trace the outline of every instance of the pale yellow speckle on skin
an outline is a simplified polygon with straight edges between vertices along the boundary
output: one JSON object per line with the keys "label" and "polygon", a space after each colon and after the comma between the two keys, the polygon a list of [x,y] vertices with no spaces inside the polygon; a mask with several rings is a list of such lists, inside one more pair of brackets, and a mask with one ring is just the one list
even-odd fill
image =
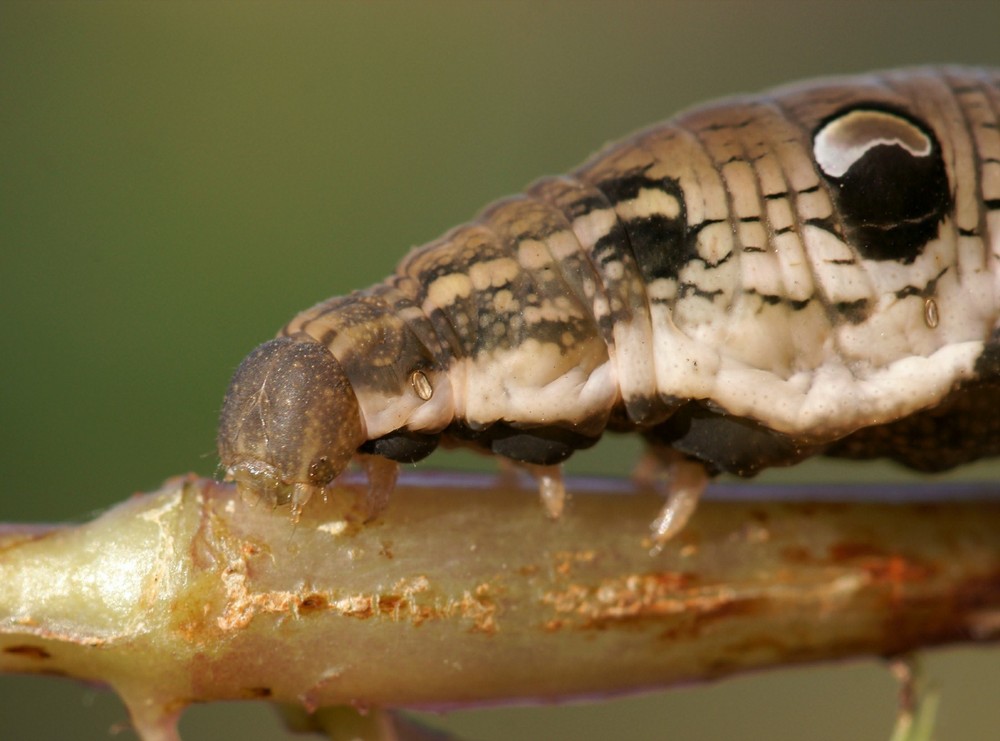
{"label": "pale yellow speckle on skin", "polygon": [[527,239],[521,242],[518,248],[518,261],[524,270],[537,270],[552,264],[552,257],[548,249],[545,244],[536,240]]}
{"label": "pale yellow speckle on skin", "polygon": [[554,302],[547,301],[538,306],[534,306],[526,307],[523,312],[524,320],[530,324],[538,323],[543,321],[558,322],[566,322],[580,317],[580,312],[571,310],[565,307],[561,307]]}
{"label": "pale yellow speckle on skin", "polygon": [[510,313],[518,309],[518,303],[515,299],[513,293],[508,289],[503,289],[495,293],[493,301],[495,310],[499,313]]}
{"label": "pale yellow speckle on skin", "polygon": [[514,280],[522,270],[515,260],[508,258],[501,258],[487,261],[473,263],[469,268],[469,277],[472,287],[477,291],[484,291],[488,289],[502,286]]}
{"label": "pale yellow speckle on skin", "polygon": [[625,276],[625,272],[624,267],[620,261],[614,261],[608,263],[606,267],[606,274],[610,280],[621,281]]}
{"label": "pale yellow speckle on skin", "polygon": [[467,275],[460,273],[450,273],[439,278],[432,282],[428,288],[427,297],[435,306],[444,307],[449,306],[459,299],[469,298],[472,290],[472,282]]}

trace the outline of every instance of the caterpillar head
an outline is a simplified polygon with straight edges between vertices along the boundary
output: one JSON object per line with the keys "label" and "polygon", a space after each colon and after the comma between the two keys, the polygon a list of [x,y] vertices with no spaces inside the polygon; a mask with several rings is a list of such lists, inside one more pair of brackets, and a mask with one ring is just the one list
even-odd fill
{"label": "caterpillar head", "polygon": [[304,334],[270,340],[257,348],[241,363],[231,382],[224,401],[217,440],[219,453],[226,479],[235,481],[244,498],[264,498],[275,504],[291,504],[293,516],[297,516],[310,497],[324,488],[345,468],[365,438],[357,398],[342,367],[326,347]]}

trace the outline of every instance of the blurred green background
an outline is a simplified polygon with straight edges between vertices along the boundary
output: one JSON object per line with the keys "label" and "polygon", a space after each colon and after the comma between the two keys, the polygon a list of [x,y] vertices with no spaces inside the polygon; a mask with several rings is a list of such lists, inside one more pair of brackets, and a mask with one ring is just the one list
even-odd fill
{"label": "blurred green background", "polygon": [[[1000,2],[606,2],[484,3],[432,2],[52,3],[0,2],[0,311],[4,332],[0,363],[0,521],[82,520],[133,492],[153,489],[167,476],[192,470],[213,475],[216,415],[231,372],[246,353],[299,310],[321,299],[370,284],[388,273],[402,254],[535,178],[570,168],[603,143],[702,100],[812,76],[935,61],[1000,65]],[[881,664],[857,664],[780,672],[636,698],[553,708],[466,711],[435,719],[476,739],[887,739],[894,710],[894,685]],[[53,679],[0,677],[0,739],[105,739],[127,719],[122,706],[108,693]],[[1000,650],[935,652],[927,666],[944,691],[940,739],[997,739],[1000,726]],[[242,703],[192,709],[181,724],[185,740],[286,738],[266,706]],[[575,471],[626,474],[637,450],[631,441],[610,441],[572,462]],[[801,466],[785,476],[882,478],[904,476],[894,468],[840,464]],[[979,465],[962,474],[996,479],[997,467]],[[469,458],[446,453],[434,465],[470,465]]]}

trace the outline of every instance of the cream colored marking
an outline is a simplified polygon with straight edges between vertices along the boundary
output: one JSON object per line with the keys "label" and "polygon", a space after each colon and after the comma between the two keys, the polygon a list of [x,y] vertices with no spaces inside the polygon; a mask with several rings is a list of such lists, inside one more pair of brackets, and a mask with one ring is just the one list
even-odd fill
{"label": "cream colored marking", "polygon": [[[795,218],[790,204],[788,198],[781,198],[766,201],[766,216],[773,230],[778,231],[794,227],[795,223]],[[778,234],[775,237],[785,236],[782,234]]]}
{"label": "cream colored marking", "polygon": [[518,251],[517,260],[523,270],[535,271],[551,265],[553,261],[553,257],[546,244],[540,241],[532,239],[522,240],[518,245]]}
{"label": "cream colored marking", "polygon": [[594,245],[603,237],[609,234],[617,222],[617,215],[610,209],[599,209],[573,219],[572,227],[580,243],[584,245]]}
{"label": "cream colored marking", "polygon": [[651,300],[662,301],[674,301],[677,296],[678,284],[675,280],[664,278],[660,278],[651,282],[647,287],[647,294]]}
{"label": "cream colored marking", "polygon": [[784,296],[791,301],[805,301],[814,297],[815,287],[807,255],[799,234],[795,232],[786,232],[774,236],[772,241],[779,268],[784,289]]}
{"label": "cream colored marking", "polygon": [[810,301],[805,307],[796,311],[790,319],[789,348],[792,353],[791,366],[793,371],[800,372],[815,368],[822,364],[830,354],[833,343],[832,330],[826,310],[819,301]]}
{"label": "cream colored marking", "polygon": [[740,252],[740,274],[743,293],[754,291],[762,295],[779,296],[786,296],[776,254],[771,250],[761,224],[757,222],[740,224],[740,240],[744,245],[762,248],[766,251]]}
{"label": "cream colored marking", "polygon": [[1000,198],[1000,161],[985,163],[982,169],[982,187],[984,200],[991,200]]}
{"label": "cream colored marking", "polygon": [[[758,182],[758,189],[761,195],[766,195],[784,192],[787,187],[780,163],[772,151],[766,151],[753,161],[753,166]],[[765,201],[766,205],[774,201]]]}
{"label": "cream colored marking", "polygon": [[610,313],[610,308],[609,303],[604,294],[601,293],[594,296],[592,307],[595,318],[599,320],[609,315]]}
{"label": "cream colored marking", "polygon": [[540,304],[535,306],[529,306],[524,308],[522,314],[526,322],[530,324],[536,324],[544,321],[565,323],[575,319],[579,319],[583,318],[581,313],[578,311],[566,306],[560,306],[558,302],[550,301],[544,301]]}
{"label": "cream colored marking", "polygon": [[503,419],[512,419],[520,422],[544,424],[556,422],[582,423],[606,414],[617,396],[617,383],[603,343],[598,339],[574,343],[568,353],[557,343],[527,339],[515,348],[500,348],[460,362],[465,383],[463,403],[464,418],[475,424],[487,424]]}
{"label": "cream colored marking", "polygon": [[840,178],[872,149],[878,146],[899,146],[915,157],[926,157],[932,153],[932,142],[923,132],[910,122],[895,114],[872,110],[859,110],[850,112],[832,120],[819,130],[814,138],[814,155],[817,163],[826,174],[835,178]]}
{"label": "cream colored marking", "polygon": [[940,275],[943,269],[948,273],[953,273],[956,260],[956,244],[954,237],[953,225],[950,219],[946,219],[941,226],[942,237],[930,241],[910,264],[903,264],[893,260],[875,260],[865,261],[864,267],[873,285],[873,293],[879,295],[895,293],[911,286],[921,288],[928,285]]}
{"label": "cream colored marking", "polygon": [[701,139],[712,160],[717,164],[725,163],[743,156],[742,146],[732,127],[727,125],[717,126],[713,123],[712,128],[704,127],[695,132]]}
{"label": "cream colored marking", "polygon": [[469,277],[462,273],[450,273],[434,280],[427,288],[427,299],[433,306],[444,308],[450,306],[458,300],[468,298],[472,291],[472,283]]}
{"label": "cream colored marking", "polygon": [[942,98],[940,104],[939,131],[943,157],[947,166],[949,179],[955,190],[955,213],[956,223],[962,228],[973,229],[978,227],[980,216],[981,205],[978,193],[978,174],[976,168],[963,165],[974,161],[978,156],[973,150],[973,142],[967,131],[962,110],[948,92]]}
{"label": "cream colored marking", "polygon": [[752,248],[751,250],[743,254],[768,254],[773,252],[764,225],[758,221],[740,223],[737,226],[737,233],[738,241],[743,248]]}
{"label": "cream colored marking", "polygon": [[615,347],[612,357],[616,370],[621,396],[627,401],[638,398],[655,398],[658,390],[657,379],[659,371],[657,367],[656,344],[651,338],[656,336],[652,324],[652,317],[644,313],[635,316],[628,321],[623,321],[616,324],[613,331],[614,335]]}
{"label": "cream colored marking", "polygon": [[853,260],[856,256],[850,247],[830,233],[818,227],[806,225],[801,229],[806,248],[806,255],[810,262],[816,280],[829,303],[851,303],[863,299],[867,300],[872,294],[867,275],[859,264],[843,264],[836,262]]}
{"label": "cream colored marking", "polygon": [[620,218],[624,220],[661,216],[671,219],[677,218],[681,212],[680,204],[674,196],[660,189],[652,188],[640,188],[636,198],[617,203],[615,209]]}
{"label": "cream colored marking", "polygon": [[796,138],[783,139],[773,143],[773,152],[780,164],[788,185],[788,190],[798,194],[821,185],[816,173],[813,162],[804,149],[802,143]]}
{"label": "cream colored marking", "polygon": [[[719,301],[719,311],[724,314],[729,305],[734,290],[734,286],[738,286],[739,274],[742,260],[733,259],[712,267],[700,261],[692,261],[681,269],[679,277],[683,283],[696,285],[701,292],[712,295],[711,301]],[[742,292],[742,287],[736,287],[737,292]]]}
{"label": "cream colored marking", "polygon": [[739,363],[748,368],[765,370],[781,378],[786,378],[791,374],[795,356],[795,350],[789,341],[789,312],[785,306],[765,302],[761,295],[742,295],[729,314],[728,320],[722,328],[726,331],[716,341],[723,349],[721,353],[728,362]]}
{"label": "cream colored marking", "polygon": [[756,175],[749,163],[743,160],[738,160],[723,165],[723,173],[732,202],[732,218],[740,219],[759,216],[761,212],[761,205],[757,189],[758,185]]}
{"label": "cream colored marking", "polygon": [[574,258],[580,256],[581,252],[581,247],[579,242],[574,234],[567,230],[561,230],[547,237],[546,243],[553,257],[559,261],[563,261],[569,258]]}
{"label": "cream colored marking", "polygon": [[707,398],[711,395],[720,361],[718,351],[715,347],[706,345],[686,335],[674,322],[670,307],[660,304],[656,304],[651,307],[654,331],[658,341],[653,349],[656,358],[657,386],[662,393],[697,399]]}
{"label": "cream colored marking", "polygon": [[625,271],[624,266],[621,261],[617,260],[606,262],[605,269],[605,275],[608,280],[617,281],[621,281],[625,276]]}
{"label": "cream colored marking", "polygon": [[833,211],[831,203],[827,194],[824,190],[821,189],[813,192],[798,193],[796,197],[796,201],[799,218],[804,222],[813,219],[825,219],[832,215]]}
{"label": "cream colored marking", "polygon": [[[724,361],[716,375],[712,399],[731,414],[756,418],[773,429],[795,435],[818,436],[839,435],[862,426],[875,425],[901,418],[940,400],[958,379],[973,377],[973,369],[983,347],[982,341],[950,345],[927,357],[907,357],[882,368],[849,367],[831,357],[815,370],[798,373],[785,380],[765,371],[751,371],[739,364]],[[898,393],[900,387],[911,389],[906,395]]]}
{"label": "cream colored marking", "polygon": [[502,286],[515,280],[521,272],[521,268],[516,260],[504,257],[480,262],[473,262],[468,269],[468,275],[473,289],[478,292],[483,292],[488,289]]}
{"label": "cream colored marking", "polygon": [[698,234],[696,245],[699,256],[709,263],[718,263],[731,253],[734,248],[734,239],[732,227],[728,221],[706,225]]}
{"label": "cream colored marking", "polygon": [[511,290],[507,289],[503,289],[496,292],[493,297],[494,310],[499,314],[508,314],[518,311],[520,304],[515,298]]}

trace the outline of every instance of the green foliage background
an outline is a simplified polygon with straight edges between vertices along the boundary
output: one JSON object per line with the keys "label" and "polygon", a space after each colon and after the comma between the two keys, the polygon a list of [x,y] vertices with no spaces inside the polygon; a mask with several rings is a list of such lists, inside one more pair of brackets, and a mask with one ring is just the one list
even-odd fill
{"label": "green foliage background", "polygon": [[[1000,4],[993,2],[580,2],[162,3],[2,1],[0,13],[0,463],[3,476],[0,521],[86,519],[113,502],[186,470],[213,474],[215,419],[229,376],[244,354],[312,302],[378,281],[411,245],[422,243],[538,176],[570,168],[601,144],[706,99],[817,75],[930,62],[1000,64]],[[455,713],[444,720],[473,739],[736,738],[802,739],[887,738],[893,711],[893,683],[878,664],[783,672],[639,698],[569,707]],[[0,739],[102,739],[126,715],[108,694],[51,679],[0,677]],[[988,739],[999,726],[1000,652],[978,650],[937,654],[929,666],[944,688],[940,738]],[[285,738],[264,705],[195,708],[181,725],[186,740]],[[573,462],[577,471],[625,474],[637,450],[631,441],[612,441]],[[885,467],[840,464],[797,468],[792,476],[880,478],[900,474]],[[435,458],[435,465],[490,465],[453,454]],[[997,467],[979,466],[963,473],[995,478]]]}

